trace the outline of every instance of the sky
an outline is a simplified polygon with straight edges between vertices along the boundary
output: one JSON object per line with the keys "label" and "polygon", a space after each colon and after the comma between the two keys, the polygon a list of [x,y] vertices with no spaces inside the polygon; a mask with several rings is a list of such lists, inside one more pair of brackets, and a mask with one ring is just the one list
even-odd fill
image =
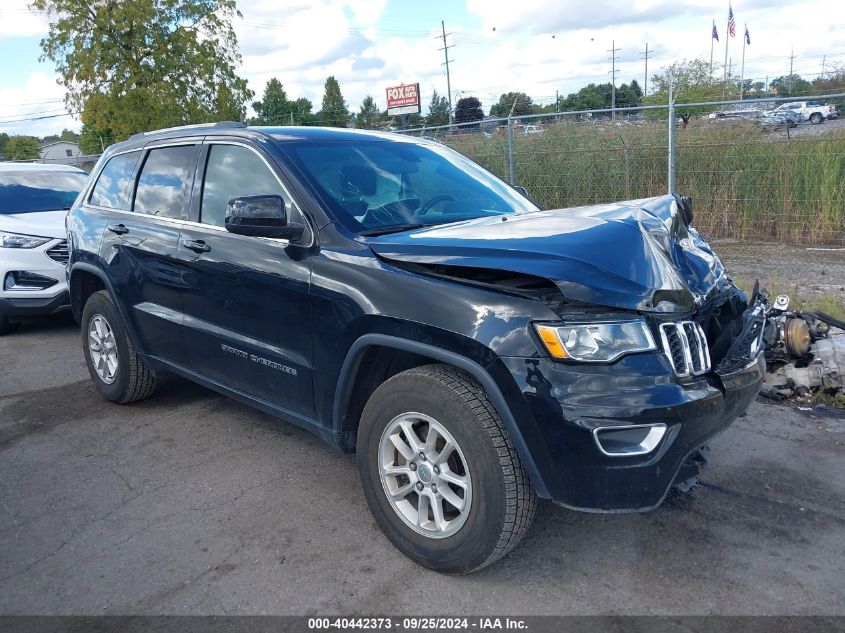
{"label": "sky", "polygon": [[[714,72],[720,73],[724,59],[728,2],[703,0],[415,0],[237,0],[242,15],[234,23],[243,60],[239,70],[259,98],[268,79],[278,77],[290,98],[308,97],[319,111],[326,76],[335,75],[351,111],[357,111],[363,98],[370,93],[383,110],[387,86],[419,82],[424,113],[434,90],[444,96],[447,89],[440,21],[445,21],[450,60],[452,97],[473,96],[480,98],[486,112],[504,91],[523,91],[539,103],[552,103],[558,90],[563,96],[589,83],[609,82],[611,71],[610,48],[617,47],[617,83],[645,82],[644,49],[649,44],[648,76],[677,60],[710,57],[712,24],[715,19],[721,42],[715,43]],[[810,79],[834,65],[845,65],[845,14],[840,0],[738,0],[733,4],[737,36],[729,39],[729,56],[734,73],[739,76],[744,28],[747,23],[751,41],[745,52],[745,77],[761,81],[788,73],[792,52],[794,72]],[[39,61],[41,37],[47,32],[47,17],[29,11],[28,0],[0,0],[0,59],[4,60],[0,81],[0,132],[41,136],[80,127],[79,120],[65,113],[63,97],[52,63]]]}

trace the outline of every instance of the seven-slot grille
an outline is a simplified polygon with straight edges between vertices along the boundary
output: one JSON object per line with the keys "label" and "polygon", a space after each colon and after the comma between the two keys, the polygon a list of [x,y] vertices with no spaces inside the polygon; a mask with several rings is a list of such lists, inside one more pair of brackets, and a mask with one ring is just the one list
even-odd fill
{"label": "seven-slot grille", "polygon": [[46,251],[46,254],[53,260],[62,264],[67,264],[69,257],[68,244],[67,240],[61,240],[58,244]]}
{"label": "seven-slot grille", "polygon": [[664,350],[671,363],[676,374],[680,377],[704,374],[711,369],[709,349],[705,335],[700,325],[691,321],[684,321],[675,323],[664,323],[659,327]]}

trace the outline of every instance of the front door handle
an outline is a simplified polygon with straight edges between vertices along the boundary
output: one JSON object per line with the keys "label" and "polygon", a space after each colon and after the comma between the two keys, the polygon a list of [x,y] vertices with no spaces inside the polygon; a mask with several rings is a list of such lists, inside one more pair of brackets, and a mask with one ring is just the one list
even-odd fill
{"label": "front door handle", "polygon": [[197,253],[207,252],[211,250],[211,247],[202,240],[197,240],[183,239],[181,242],[182,246],[193,251]]}
{"label": "front door handle", "polygon": [[107,227],[108,230],[118,235],[122,235],[128,233],[129,229],[123,224],[114,224],[116,225],[111,225]]}

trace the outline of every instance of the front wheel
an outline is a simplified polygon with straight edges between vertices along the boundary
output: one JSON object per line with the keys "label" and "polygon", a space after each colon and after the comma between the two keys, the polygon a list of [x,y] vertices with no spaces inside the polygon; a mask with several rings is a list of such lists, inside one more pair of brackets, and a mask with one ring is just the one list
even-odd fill
{"label": "front wheel", "polygon": [[379,526],[400,551],[421,565],[443,573],[470,573],[493,563],[515,547],[528,530],[534,515],[537,498],[498,414],[481,386],[467,374],[446,365],[429,365],[408,370],[389,379],[372,394],[362,414],[357,441],[358,465],[365,496]]}
{"label": "front wheel", "polygon": [[156,384],[156,376],[136,353],[131,341],[127,335],[121,319],[107,291],[99,291],[91,295],[84,307],[82,319],[82,338],[84,354],[89,373],[97,389],[105,399],[117,403],[129,403],[149,397],[154,391]]}

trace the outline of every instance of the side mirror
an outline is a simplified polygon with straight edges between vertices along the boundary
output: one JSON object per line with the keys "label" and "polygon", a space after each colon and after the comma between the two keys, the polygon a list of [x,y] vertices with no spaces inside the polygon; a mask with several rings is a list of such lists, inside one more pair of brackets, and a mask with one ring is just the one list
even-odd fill
{"label": "side mirror", "polygon": [[281,196],[275,195],[240,196],[229,200],[224,224],[227,231],[241,235],[294,240],[300,238],[304,231],[304,226],[297,223],[289,223],[284,200]]}
{"label": "side mirror", "polygon": [[512,188],[529,201],[539,208],[542,208],[540,204],[530,195],[528,191],[525,187],[516,185],[512,185]]}

